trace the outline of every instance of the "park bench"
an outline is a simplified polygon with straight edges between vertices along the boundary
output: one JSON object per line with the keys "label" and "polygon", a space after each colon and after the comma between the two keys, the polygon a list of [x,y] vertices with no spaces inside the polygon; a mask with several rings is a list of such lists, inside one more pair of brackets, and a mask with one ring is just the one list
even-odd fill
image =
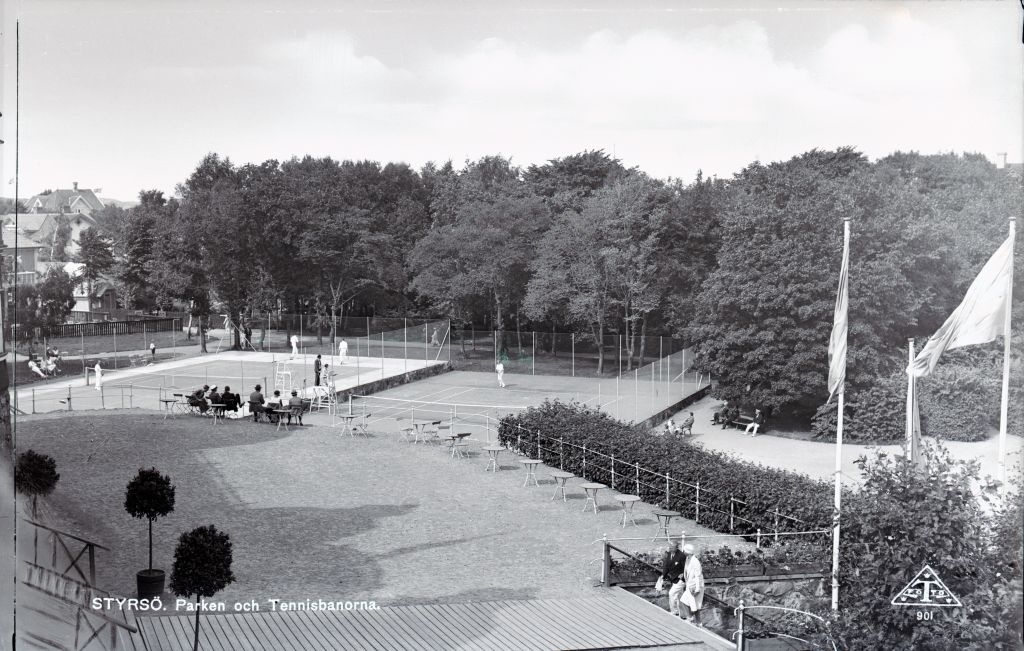
{"label": "park bench", "polygon": [[[742,414],[736,419],[729,422],[728,425],[740,429],[744,429],[753,422],[754,413],[750,413],[748,414]],[[758,429],[758,433],[765,433],[768,429],[768,421],[765,417]]]}

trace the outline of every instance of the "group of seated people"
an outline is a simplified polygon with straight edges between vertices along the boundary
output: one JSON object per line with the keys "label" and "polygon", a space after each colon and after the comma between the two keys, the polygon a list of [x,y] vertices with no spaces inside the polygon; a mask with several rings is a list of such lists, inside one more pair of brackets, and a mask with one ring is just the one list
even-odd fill
{"label": "group of seated people", "polygon": [[27,363],[30,371],[44,378],[56,376],[59,372],[60,353],[56,350],[46,346],[45,353],[45,357],[41,359],[36,358],[35,354],[30,354]]}
{"label": "group of seated people", "polygon": [[687,436],[692,434],[692,427],[694,423],[694,416],[692,411],[680,424],[676,424],[673,419],[669,419],[665,425],[665,434]]}
{"label": "group of seated people", "polygon": [[291,392],[291,396],[286,402],[280,390],[275,390],[270,398],[264,398],[261,385],[257,384],[254,391],[250,394],[248,403],[254,422],[260,422],[260,414],[264,414],[270,423],[277,423],[281,415],[277,411],[288,410],[286,422],[290,424],[294,415],[299,425],[302,425],[302,413],[305,406],[303,401],[294,388]]}
{"label": "group of seated people", "polygon": [[222,405],[215,408],[220,416],[229,411],[238,413],[241,402],[240,394],[232,393],[229,386],[225,386],[223,392],[218,391],[218,386],[205,385],[187,396],[188,405],[197,409],[200,414],[205,414],[210,410],[212,405]]}
{"label": "group of seated people", "polygon": [[713,424],[721,424],[723,430],[732,425],[741,425],[745,426],[745,432],[752,436],[756,436],[759,429],[765,424],[765,413],[760,409],[755,409],[753,417],[743,417],[738,406],[731,406],[727,400],[714,412],[713,419]]}

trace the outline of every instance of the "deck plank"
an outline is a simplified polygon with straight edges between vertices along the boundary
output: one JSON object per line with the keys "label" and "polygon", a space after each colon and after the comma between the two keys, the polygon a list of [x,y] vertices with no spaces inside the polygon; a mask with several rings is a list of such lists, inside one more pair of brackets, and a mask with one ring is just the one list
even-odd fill
{"label": "deck plank", "polygon": [[[514,602],[483,602],[476,604],[480,609],[489,614],[496,625],[495,629],[504,633],[503,639],[510,639],[512,643],[524,649],[546,649],[551,647],[552,641],[546,639],[544,634],[536,630],[533,622],[521,622],[521,605]],[[568,645],[566,649],[572,649]]]}
{"label": "deck plank", "polygon": [[435,623],[437,627],[451,632],[457,640],[461,641],[460,648],[484,651],[498,651],[497,645],[485,639],[486,631],[477,631],[472,629],[438,605],[421,605],[417,607],[422,616]]}
{"label": "deck plank", "polygon": [[464,649],[468,639],[447,628],[442,624],[434,621],[429,614],[421,611],[419,606],[402,607],[402,615],[407,618],[409,624],[415,624],[418,629],[422,629],[424,633],[431,632],[436,636],[445,640],[449,648],[454,649]]}
{"label": "deck plank", "polygon": [[538,633],[543,641],[549,646],[557,644],[566,649],[581,648],[586,648],[592,643],[607,642],[591,635],[590,628],[566,617],[566,611],[563,604],[539,602],[522,602],[518,607],[517,619],[528,621],[530,628]]}

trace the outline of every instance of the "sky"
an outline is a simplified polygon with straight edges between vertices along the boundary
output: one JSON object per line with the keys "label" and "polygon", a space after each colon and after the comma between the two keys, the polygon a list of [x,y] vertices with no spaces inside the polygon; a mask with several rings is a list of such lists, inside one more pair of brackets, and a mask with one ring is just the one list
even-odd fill
{"label": "sky", "polygon": [[[449,1],[252,2],[3,0],[2,196],[14,196],[16,144],[18,196],[27,197],[48,188],[102,188],[101,196],[132,201],[143,188],[172,193],[209,151],[240,164],[307,155],[422,164],[501,154],[524,166],[598,148],[656,177],[692,179],[698,171],[725,179],[754,161],[784,160],[808,150],[852,146],[875,160],[894,151],[979,152],[995,162],[1021,162],[1024,107],[1022,9],[1018,2],[981,0],[958,2],[714,2],[525,0],[521,2]],[[20,64],[15,75],[15,22],[20,34]]]}

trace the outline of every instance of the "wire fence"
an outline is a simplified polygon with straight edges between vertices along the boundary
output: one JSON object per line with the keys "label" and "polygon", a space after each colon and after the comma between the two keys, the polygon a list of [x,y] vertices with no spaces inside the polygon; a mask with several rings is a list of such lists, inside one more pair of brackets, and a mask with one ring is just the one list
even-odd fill
{"label": "wire fence", "polygon": [[483,434],[483,439],[487,442],[497,438],[498,425],[503,417],[521,412],[527,408],[519,406],[505,406],[393,398],[363,395],[351,395],[346,406],[340,407],[347,410],[349,414],[355,414],[367,419],[372,423],[384,420],[406,421],[439,421],[452,427],[453,432],[457,429],[463,429],[477,435]]}
{"label": "wire fence", "polygon": [[779,541],[780,536],[793,535],[787,532],[800,531],[810,523],[786,513],[780,503],[770,510],[757,510],[746,501],[732,494],[721,494],[702,487],[699,479],[692,482],[644,467],[637,462],[596,451],[585,444],[581,445],[565,441],[563,437],[553,437],[515,425],[516,436],[511,447],[514,451],[563,470],[568,468],[585,479],[608,485],[611,489],[639,496],[643,501],[679,512],[683,516],[701,525],[702,516],[705,521],[728,522],[728,532],[747,539],[755,539],[759,546],[766,540]]}

